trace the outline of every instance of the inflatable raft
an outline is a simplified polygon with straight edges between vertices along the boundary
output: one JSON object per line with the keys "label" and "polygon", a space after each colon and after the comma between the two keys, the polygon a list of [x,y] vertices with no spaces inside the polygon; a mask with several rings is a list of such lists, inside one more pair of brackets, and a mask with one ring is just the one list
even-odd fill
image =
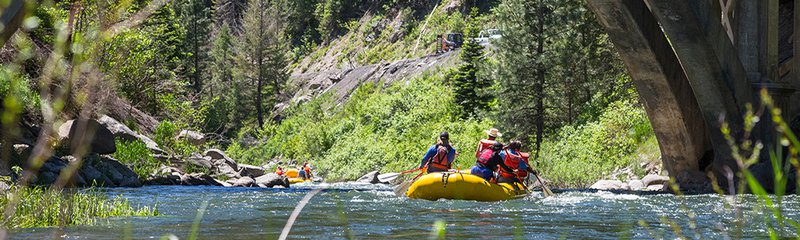
{"label": "inflatable raft", "polygon": [[431,200],[444,199],[487,201],[500,201],[524,197],[528,192],[523,185],[518,183],[512,184],[505,183],[495,184],[487,182],[482,178],[471,174],[455,172],[439,172],[428,174],[420,177],[410,186],[406,194],[410,198]]}
{"label": "inflatable raft", "polygon": [[289,183],[292,184],[300,183],[305,182],[312,182],[312,180],[311,179],[295,178],[288,178]]}

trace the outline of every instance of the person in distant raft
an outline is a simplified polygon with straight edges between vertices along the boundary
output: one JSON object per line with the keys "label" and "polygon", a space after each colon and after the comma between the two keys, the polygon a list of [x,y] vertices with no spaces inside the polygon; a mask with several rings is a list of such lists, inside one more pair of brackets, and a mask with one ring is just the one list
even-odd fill
{"label": "person in distant raft", "polygon": [[314,176],[311,174],[311,170],[307,162],[304,162],[299,172],[299,176],[304,179],[310,179]]}
{"label": "person in distant raft", "polygon": [[501,168],[500,167],[497,182],[499,183],[503,182],[508,183],[513,183],[515,182],[522,183],[522,181],[517,174],[520,172],[525,171],[536,174],[528,164],[524,160],[520,154],[521,142],[516,140],[512,140],[508,145],[505,150],[500,153],[501,157],[504,159],[504,164],[509,167],[509,169]]}
{"label": "person in distant raft", "polygon": [[495,177],[494,172],[497,171],[498,167],[503,168],[507,171],[513,172],[514,171],[504,164],[503,158],[499,155],[503,150],[503,146],[500,142],[496,142],[489,147],[490,148],[483,149],[482,153],[477,157],[476,165],[472,167],[470,174],[478,176],[483,178],[490,183]]}
{"label": "person in distant raft", "polygon": [[451,165],[455,158],[456,153],[456,149],[450,145],[449,140],[449,135],[446,131],[441,133],[437,141],[437,143],[430,147],[426,153],[423,157],[420,165],[420,169],[427,166],[427,171],[428,173],[449,171]]}
{"label": "person in distant raft", "polygon": [[487,130],[484,132],[488,135],[488,139],[481,139],[479,143],[475,155],[476,159],[477,158],[483,153],[483,150],[488,149],[494,144],[497,143],[496,138],[502,136],[498,129],[494,128],[489,129],[491,130]]}
{"label": "person in distant raft", "polygon": [[284,175],[285,172],[284,171],[282,167],[280,166],[278,166],[275,172],[276,174],[281,176]]}

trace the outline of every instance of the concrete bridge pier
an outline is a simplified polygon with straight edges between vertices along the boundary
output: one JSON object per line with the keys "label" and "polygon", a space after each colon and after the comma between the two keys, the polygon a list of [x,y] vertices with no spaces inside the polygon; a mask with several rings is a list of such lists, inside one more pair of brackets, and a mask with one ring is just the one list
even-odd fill
{"label": "concrete bridge pier", "polygon": [[[742,140],[744,119],[748,103],[758,108],[759,90],[766,85],[782,109],[792,110],[791,97],[796,94],[794,86],[800,78],[800,60],[792,61],[791,54],[800,52],[800,47],[793,48],[793,43],[800,43],[800,34],[791,34],[800,27],[800,12],[790,4],[800,0],[739,1],[735,0],[589,0],[589,5],[596,14],[627,66],[656,133],[665,168],[684,190],[710,192],[712,179],[731,193],[735,188],[727,183],[739,181],[733,174],[740,169],[726,137],[720,130],[723,121],[728,124],[733,139]],[[754,130],[752,138],[773,145],[776,134],[767,117],[762,115],[763,122]],[[794,23],[794,29],[781,25],[788,21]],[[789,111],[783,111],[790,117],[796,113]],[[784,43],[792,37],[795,41]]]}

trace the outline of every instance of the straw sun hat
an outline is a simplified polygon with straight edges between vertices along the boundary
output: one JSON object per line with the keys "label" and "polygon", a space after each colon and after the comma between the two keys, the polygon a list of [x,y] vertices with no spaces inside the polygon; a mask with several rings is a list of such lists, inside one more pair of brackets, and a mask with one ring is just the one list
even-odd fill
{"label": "straw sun hat", "polygon": [[485,133],[492,137],[501,137],[502,135],[499,131],[499,130],[495,128],[491,128],[490,130],[485,130]]}

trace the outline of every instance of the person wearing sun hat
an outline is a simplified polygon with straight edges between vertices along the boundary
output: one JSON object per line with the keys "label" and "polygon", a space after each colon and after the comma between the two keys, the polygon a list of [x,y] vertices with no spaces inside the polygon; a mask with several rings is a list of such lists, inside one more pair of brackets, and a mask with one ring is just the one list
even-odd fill
{"label": "person wearing sun hat", "polygon": [[492,128],[488,130],[483,131],[488,135],[488,139],[484,139],[480,140],[479,144],[476,151],[475,156],[477,158],[479,158],[482,152],[487,149],[490,149],[492,145],[493,145],[497,142],[496,138],[503,136],[502,135],[497,128]]}

